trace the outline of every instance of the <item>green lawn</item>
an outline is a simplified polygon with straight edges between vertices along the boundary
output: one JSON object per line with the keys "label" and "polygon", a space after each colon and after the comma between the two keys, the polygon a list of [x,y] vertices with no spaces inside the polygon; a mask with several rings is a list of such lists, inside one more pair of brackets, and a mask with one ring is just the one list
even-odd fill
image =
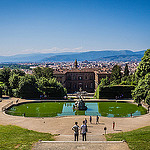
{"label": "green lawn", "polygon": [[127,132],[116,133],[112,134],[107,134],[106,137],[107,141],[119,141],[124,140],[126,141],[128,145],[131,150],[150,150],[150,126],[146,126],[146,127],[131,131]]}
{"label": "green lawn", "polygon": [[24,113],[25,115],[25,117],[52,117],[62,115],[86,115],[84,114],[93,115],[101,115],[107,117],[130,117],[131,113],[132,113],[133,116],[137,116],[145,114],[147,111],[146,109],[140,106],[141,107],[137,107],[136,105],[128,103],[118,102],[86,102],[85,105],[87,105],[88,109],[85,111],[76,111],[72,109],[74,104],[74,102],[41,102],[37,103],[31,103],[19,104],[18,106],[14,106],[10,108],[10,109],[6,111],[7,114],[19,116],[23,116]]}
{"label": "green lawn", "polygon": [[9,125],[6,126],[0,125],[0,150],[11,150],[15,149],[26,150],[30,150],[32,147],[32,145],[40,140],[47,140],[51,141],[54,140],[52,135],[48,133],[42,133],[26,129],[17,126]]}

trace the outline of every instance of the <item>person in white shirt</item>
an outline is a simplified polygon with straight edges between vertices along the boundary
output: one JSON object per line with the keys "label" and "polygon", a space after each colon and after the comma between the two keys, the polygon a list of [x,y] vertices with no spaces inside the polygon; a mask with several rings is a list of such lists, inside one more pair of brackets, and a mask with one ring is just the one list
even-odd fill
{"label": "person in white shirt", "polygon": [[83,121],[83,125],[81,125],[81,129],[80,133],[82,134],[82,141],[84,141],[85,140],[86,142],[86,135],[87,129],[87,125],[85,125],[85,121]]}
{"label": "person in white shirt", "polygon": [[79,126],[77,124],[79,123],[75,122],[75,124],[72,128],[72,129],[74,132],[74,141],[78,140],[76,141],[78,141],[79,130]]}

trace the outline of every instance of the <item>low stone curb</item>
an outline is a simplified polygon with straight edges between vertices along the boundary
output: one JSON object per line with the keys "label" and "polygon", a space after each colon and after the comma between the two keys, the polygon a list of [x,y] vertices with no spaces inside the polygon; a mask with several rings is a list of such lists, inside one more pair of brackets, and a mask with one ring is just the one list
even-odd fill
{"label": "low stone curb", "polygon": [[109,143],[107,144],[116,143],[122,143],[126,141],[40,141],[38,142],[45,143]]}

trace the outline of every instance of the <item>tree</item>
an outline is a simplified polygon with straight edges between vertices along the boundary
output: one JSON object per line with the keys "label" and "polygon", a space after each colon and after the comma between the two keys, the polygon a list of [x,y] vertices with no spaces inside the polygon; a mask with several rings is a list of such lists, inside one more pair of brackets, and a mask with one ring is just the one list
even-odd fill
{"label": "tree", "polygon": [[17,69],[15,69],[11,71],[9,79],[9,83],[11,88],[14,89],[18,88],[20,79],[21,76],[25,76],[25,72],[22,71]]}
{"label": "tree", "polygon": [[10,74],[11,75],[16,74],[20,76],[25,76],[25,72],[18,69],[13,69]]}
{"label": "tree", "polygon": [[109,79],[106,75],[106,78],[102,78],[100,83],[99,85],[100,87],[103,86],[111,84],[110,83]]}
{"label": "tree", "polygon": [[61,97],[61,98],[67,95],[66,89],[64,88],[63,88],[62,84],[58,82],[55,78],[52,78],[48,79],[44,77],[40,77],[42,78],[38,79],[37,84],[38,82],[38,86],[40,90],[43,94],[47,95],[48,98],[53,97]]}
{"label": "tree", "polygon": [[139,64],[139,65],[136,72],[136,77],[139,81],[139,79],[144,77],[146,74],[150,72],[150,49],[147,49],[147,51],[145,51],[144,55],[140,63]]}
{"label": "tree", "polygon": [[135,74],[135,81],[139,82],[138,83],[135,89],[132,94],[133,97],[135,101],[139,103],[143,100],[147,103],[150,104],[150,49],[147,49],[147,51],[145,51],[144,55],[139,65]]}
{"label": "tree", "polygon": [[19,87],[17,88],[17,92],[18,94],[17,95],[22,98],[39,98],[40,96],[40,92],[39,92],[35,77],[32,75],[24,75],[26,76],[22,76],[20,79],[19,83]]}
{"label": "tree", "polygon": [[127,64],[125,65],[124,76],[129,76],[128,64],[127,66]]}
{"label": "tree", "polygon": [[121,76],[122,78],[121,71],[121,67],[117,65],[115,65],[112,70],[112,71],[111,75],[110,80],[112,84],[119,84],[121,81]]}
{"label": "tree", "polygon": [[150,73],[146,74],[144,79],[140,79],[137,86],[136,87],[132,93],[132,97],[133,96],[135,101],[138,103],[140,103],[143,99],[146,103],[150,104]]}
{"label": "tree", "polygon": [[0,82],[3,82],[8,88],[9,86],[9,79],[11,71],[10,68],[4,68],[0,70]]}
{"label": "tree", "polygon": [[36,78],[39,79],[40,77],[51,78],[53,77],[53,69],[51,68],[41,67],[37,67],[33,69],[33,76],[34,74]]}

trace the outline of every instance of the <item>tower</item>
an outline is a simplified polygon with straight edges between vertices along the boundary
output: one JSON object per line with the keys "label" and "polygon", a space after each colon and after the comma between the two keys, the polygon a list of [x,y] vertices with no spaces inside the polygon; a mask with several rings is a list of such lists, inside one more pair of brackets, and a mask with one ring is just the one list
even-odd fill
{"label": "tower", "polygon": [[75,59],[74,66],[76,70],[77,68],[77,59]]}

